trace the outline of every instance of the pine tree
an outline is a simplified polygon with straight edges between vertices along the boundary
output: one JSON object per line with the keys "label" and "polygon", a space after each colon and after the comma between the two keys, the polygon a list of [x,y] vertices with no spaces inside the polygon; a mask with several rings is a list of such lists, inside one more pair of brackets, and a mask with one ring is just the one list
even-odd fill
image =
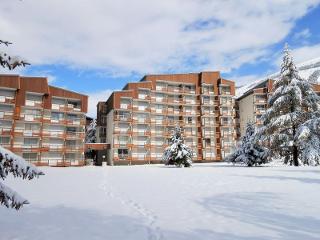
{"label": "pine tree", "polygon": [[[43,173],[20,157],[7,150],[0,146],[0,177],[3,181],[7,176],[10,172],[14,177],[19,177],[30,180],[40,175],[43,175]],[[4,205],[8,207],[14,208],[18,210],[21,206],[28,203],[28,201],[22,197],[17,193],[6,186],[0,182],[0,204]]]}
{"label": "pine tree", "polygon": [[235,152],[227,157],[225,161],[228,162],[236,164],[237,163],[246,165],[250,167],[259,165],[264,164],[268,162],[268,151],[262,147],[257,143],[255,131],[255,126],[253,123],[249,122],[250,123],[247,123],[245,136],[242,139],[241,145],[237,148]]}
{"label": "pine tree", "polygon": [[298,143],[300,152],[300,156],[299,157],[302,164],[316,166],[316,165],[320,165],[320,118],[316,117],[306,122],[299,128],[295,137],[295,141]]}
{"label": "pine tree", "polygon": [[85,142],[88,143],[96,143],[96,120],[94,119],[89,123],[91,124],[87,127],[86,132]]}
{"label": "pine tree", "polygon": [[162,158],[163,162],[167,165],[175,165],[179,167],[190,167],[192,163],[193,151],[191,148],[184,144],[184,140],[182,136],[181,128],[178,126],[176,126],[173,134],[171,138],[171,146],[167,147],[164,153]]}
{"label": "pine tree", "polygon": [[[23,60],[22,60],[18,57],[9,56],[7,53],[1,52],[0,53],[0,65],[4,68],[8,68],[10,71],[18,66],[25,66],[30,64]],[[0,39],[0,44],[2,44],[6,46],[8,46],[13,43],[10,42],[1,40]]]}
{"label": "pine tree", "polygon": [[291,55],[287,45],[285,45],[283,61],[281,67],[281,74],[279,79],[274,84],[274,92],[268,102],[269,107],[265,114],[262,116],[263,126],[259,131],[259,135],[261,136],[261,141],[268,147],[274,158],[280,158],[284,160],[284,163],[296,166],[300,166],[299,158],[300,157],[303,143],[296,140],[296,136],[300,127],[309,120],[314,118],[319,117],[319,98],[315,93],[310,84],[299,76]]}

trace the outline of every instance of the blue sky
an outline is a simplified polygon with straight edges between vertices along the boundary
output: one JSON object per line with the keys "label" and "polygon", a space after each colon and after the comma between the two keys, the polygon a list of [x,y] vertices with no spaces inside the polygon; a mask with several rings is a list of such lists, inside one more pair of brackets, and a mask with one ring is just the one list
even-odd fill
{"label": "blue sky", "polygon": [[210,71],[220,70],[223,77],[235,80],[238,86],[278,71],[282,48],[285,42],[289,43],[297,63],[320,57],[320,8],[318,0],[289,0],[279,1],[275,0],[261,1],[241,1],[167,0],[160,1],[138,0],[134,1],[124,0],[115,1],[107,0],[76,1],[50,0],[39,3],[37,0],[17,1],[4,0],[0,9],[0,29],[4,39],[14,43],[8,50],[27,59],[33,65],[15,72],[25,75],[47,76],[51,84],[87,94],[91,97],[89,115],[94,115],[94,106],[98,100],[106,100],[112,90],[121,89],[127,82],[139,80],[143,75],[151,73],[170,73]]}

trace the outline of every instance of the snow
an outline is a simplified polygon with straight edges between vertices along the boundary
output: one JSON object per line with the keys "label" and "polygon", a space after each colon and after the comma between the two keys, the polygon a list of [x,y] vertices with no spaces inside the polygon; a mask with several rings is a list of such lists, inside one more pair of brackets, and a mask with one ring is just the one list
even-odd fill
{"label": "snow", "polygon": [[158,165],[68,168],[40,168],[47,174],[33,181],[25,181],[8,177],[5,182],[27,198],[31,203],[18,211],[0,207],[0,240],[54,240],[58,239],[79,240],[118,240],[122,239],[139,240],[159,239],[178,240],[210,240],[214,239],[223,240],[239,239],[244,240],[288,239],[292,240],[311,239],[319,239],[320,235],[320,167],[258,167],[254,168],[238,167],[222,163],[214,164],[195,164],[190,168],[178,168]]}

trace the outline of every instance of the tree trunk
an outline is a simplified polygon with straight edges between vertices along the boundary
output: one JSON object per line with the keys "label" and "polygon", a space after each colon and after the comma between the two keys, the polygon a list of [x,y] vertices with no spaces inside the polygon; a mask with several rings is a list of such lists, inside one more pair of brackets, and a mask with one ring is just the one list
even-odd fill
{"label": "tree trunk", "polygon": [[298,155],[298,150],[297,146],[294,145],[293,148],[293,165],[295,166],[299,166]]}

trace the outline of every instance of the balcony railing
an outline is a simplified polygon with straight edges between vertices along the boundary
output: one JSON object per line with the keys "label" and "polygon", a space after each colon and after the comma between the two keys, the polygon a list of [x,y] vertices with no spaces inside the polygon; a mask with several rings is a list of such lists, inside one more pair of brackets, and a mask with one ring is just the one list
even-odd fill
{"label": "balcony railing", "polygon": [[130,116],[120,115],[115,115],[114,118],[115,121],[132,121],[132,117],[129,115]]}
{"label": "balcony railing", "polygon": [[67,119],[66,121],[66,125],[71,125],[76,126],[83,125],[85,124],[85,120],[82,118],[76,118],[72,119]]}
{"label": "balcony railing", "polygon": [[20,120],[22,120],[30,122],[39,122],[43,119],[42,115],[38,114],[20,114]]}
{"label": "balcony railing", "polygon": [[10,104],[14,104],[15,102],[15,101],[14,97],[4,96],[0,96],[0,103]]}
{"label": "balcony railing", "polygon": [[12,119],[14,114],[13,112],[7,111],[0,111],[0,119]]}
{"label": "balcony railing", "polygon": [[27,151],[39,151],[40,147],[41,148],[39,144],[15,144],[14,143],[13,148],[16,152],[18,150]]}
{"label": "balcony railing", "polygon": [[43,106],[43,105],[42,101],[27,100],[26,99],[25,106],[35,107],[38,108],[42,108]]}
{"label": "balcony railing", "polygon": [[0,130],[0,135],[11,135],[12,131],[12,128],[10,127],[1,127]]}
{"label": "balcony railing", "polygon": [[40,129],[36,130],[26,130],[23,128],[17,128],[17,126],[14,130],[14,134],[16,135],[25,136],[40,136]]}
{"label": "balcony railing", "polygon": [[64,131],[48,130],[43,130],[42,133],[43,137],[54,137],[63,138],[65,136],[65,132]]}
{"label": "balcony railing", "polygon": [[52,107],[51,105],[52,110],[56,110],[66,112],[72,111],[73,112],[81,112],[81,108],[80,106],[76,106],[72,104],[52,104]]}

